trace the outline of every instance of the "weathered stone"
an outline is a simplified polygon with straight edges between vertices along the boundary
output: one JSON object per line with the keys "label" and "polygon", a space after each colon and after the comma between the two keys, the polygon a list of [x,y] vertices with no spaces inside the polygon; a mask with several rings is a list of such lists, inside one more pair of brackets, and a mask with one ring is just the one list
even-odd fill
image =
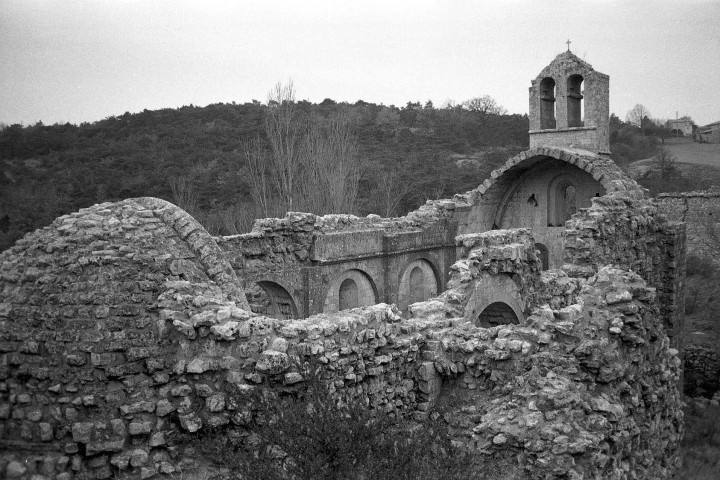
{"label": "weathered stone", "polygon": [[214,412],[222,412],[225,408],[225,395],[221,393],[218,393],[206,398],[206,407],[209,411]]}
{"label": "weathered stone", "polygon": [[288,355],[284,353],[272,350],[265,350],[260,356],[257,361],[255,368],[263,373],[274,374],[280,373],[290,367],[290,361]]}
{"label": "weathered stone", "polygon": [[20,478],[26,473],[27,469],[22,463],[13,460],[7,464],[6,470],[5,474],[8,479]]}
{"label": "weathered stone", "polygon": [[198,430],[202,427],[202,421],[195,413],[191,413],[186,415],[180,415],[179,417],[182,428],[192,433]]}
{"label": "weathered stone", "polygon": [[136,449],[131,452],[130,458],[130,465],[133,467],[140,467],[146,464],[148,460],[148,452],[142,449]]}
{"label": "weathered stone", "polygon": [[133,420],[128,427],[128,431],[130,435],[140,435],[147,434],[151,432],[153,426],[153,422],[147,421]]}
{"label": "weathered stone", "polygon": [[88,422],[79,422],[72,425],[72,434],[74,442],[85,443],[89,443],[91,439],[94,429],[94,423]]}
{"label": "weathered stone", "polygon": [[156,409],[156,414],[161,417],[163,417],[167,415],[173,411],[175,411],[175,407],[166,399],[163,399],[158,401]]}

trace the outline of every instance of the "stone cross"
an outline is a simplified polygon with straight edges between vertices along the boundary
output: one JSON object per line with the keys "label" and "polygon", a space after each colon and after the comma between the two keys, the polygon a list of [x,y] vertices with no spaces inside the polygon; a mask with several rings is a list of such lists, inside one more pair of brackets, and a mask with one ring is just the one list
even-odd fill
{"label": "stone cross", "polygon": [[569,53],[570,49],[570,47],[569,49],[571,41],[568,39],[566,42],[568,46],[567,52],[568,51]]}

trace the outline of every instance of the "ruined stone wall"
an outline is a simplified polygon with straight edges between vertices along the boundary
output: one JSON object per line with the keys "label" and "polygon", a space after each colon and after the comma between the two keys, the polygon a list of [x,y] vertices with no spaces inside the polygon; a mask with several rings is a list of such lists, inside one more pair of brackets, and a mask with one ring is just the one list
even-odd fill
{"label": "ruined stone wall", "polygon": [[[153,461],[148,457],[154,451],[162,458],[165,444],[163,420],[153,416],[154,404],[147,403],[149,388],[168,382],[167,361],[178,346],[162,338],[163,321],[155,305],[168,280],[212,284],[217,297],[245,310],[248,306],[234,273],[207,232],[194,219],[175,206],[158,199],[133,199],[114,204],[101,204],[58,219],[50,226],[29,234],[0,255],[0,448],[0,475],[25,479],[37,474],[47,478],[112,478],[121,462],[130,462],[138,473]],[[125,451],[124,461],[110,456]]]}
{"label": "ruined stone wall", "polygon": [[[242,427],[247,417],[246,393],[257,388],[285,389],[302,388],[303,378],[298,365],[306,361],[321,363],[332,376],[332,388],[366,400],[370,408],[421,420],[436,406],[467,445],[495,457],[521,451],[519,468],[560,476],[582,474],[620,479],[626,468],[661,479],[673,465],[679,430],[675,384],[677,361],[658,325],[652,294],[637,277],[612,270],[592,278],[589,284],[560,272],[540,272],[532,238],[527,230],[496,231],[459,238],[462,261],[456,264],[450,286],[438,299],[416,304],[406,320],[392,307],[381,305],[300,320],[277,320],[250,314],[234,273],[209,235],[182,210],[153,198],[97,206],[57,220],[51,227],[31,234],[2,256],[0,415],[2,419],[0,469],[7,475],[27,479],[38,473],[48,478],[158,478],[192,470],[213,459],[198,458],[186,449],[189,438],[206,428]],[[465,317],[483,275],[507,275],[517,282],[519,297],[528,310],[542,302],[559,308],[545,307],[520,324],[478,329]],[[460,389],[474,394],[448,411],[446,399]],[[666,441],[661,446],[649,437]]]}
{"label": "ruined stone wall", "polygon": [[717,350],[713,350],[701,346],[691,345],[685,347],[684,356],[684,378],[686,391],[696,396],[709,396],[720,390],[720,354]]}
{"label": "ruined stone wall", "polygon": [[657,199],[659,211],[673,221],[686,223],[687,235],[687,247],[688,253],[697,255],[713,261],[718,261],[718,252],[720,248],[720,192],[708,192],[666,193],[659,194]]}
{"label": "ruined stone wall", "polygon": [[434,369],[445,379],[437,401],[437,412],[467,444],[491,456],[516,458],[520,468],[539,478],[668,478],[679,465],[677,450],[682,433],[681,399],[676,384],[680,373],[678,351],[671,349],[654,303],[654,289],[648,288],[639,276],[611,268],[603,268],[583,285],[578,302],[560,309],[540,307],[521,326],[507,325],[484,329],[473,328],[466,324],[435,333],[442,339],[434,345]]}
{"label": "ruined stone wall", "polygon": [[567,266],[563,268],[572,276],[587,277],[594,274],[601,265],[615,265],[637,272],[652,286],[657,289],[661,315],[664,319],[666,330],[673,340],[673,345],[681,349],[683,342],[685,259],[685,229],[683,224],[668,221],[658,210],[657,205],[653,201],[628,198],[621,194],[613,194],[594,199],[591,208],[581,210],[567,224],[565,245]]}
{"label": "ruined stone wall", "polygon": [[381,302],[396,303],[404,309],[408,306],[407,284],[408,267],[421,261],[429,285],[428,290],[434,294],[444,288],[447,271],[455,258],[453,239],[458,226],[451,221],[452,211],[439,204],[429,204],[405,217],[385,219],[373,215],[361,218],[350,215],[327,215],[322,217],[309,214],[289,212],[284,219],[265,219],[256,221],[252,233],[218,238],[217,242],[237,272],[241,272],[245,282],[271,282],[284,289],[291,298],[300,317],[338,310],[338,291],[344,278],[353,277],[361,291],[362,306]]}

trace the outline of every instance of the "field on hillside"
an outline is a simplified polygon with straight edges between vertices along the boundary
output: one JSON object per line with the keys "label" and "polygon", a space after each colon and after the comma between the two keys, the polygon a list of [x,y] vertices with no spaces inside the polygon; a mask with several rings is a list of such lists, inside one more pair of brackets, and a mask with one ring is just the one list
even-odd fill
{"label": "field on hillside", "polygon": [[681,192],[707,190],[713,187],[720,187],[720,144],[702,144],[693,142],[692,139],[681,138],[677,139],[666,139],[664,147],[675,156],[677,172],[670,178],[662,180],[653,157],[633,162],[628,167],[627,172],[654,195],[663,192]]}
{"label": "field on hillside", "polygon": [[720,167],[720,144],[715,144],[697,143],[687,139],[667,139],[664,145],[670,152],[674,154],[678,162],[697,165],[704,165]]}

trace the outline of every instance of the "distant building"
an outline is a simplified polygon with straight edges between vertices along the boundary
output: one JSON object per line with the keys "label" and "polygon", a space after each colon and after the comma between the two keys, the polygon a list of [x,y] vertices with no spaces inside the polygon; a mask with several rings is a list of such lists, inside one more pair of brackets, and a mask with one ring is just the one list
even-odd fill
{"label": "distant building", "polygon": [[696,139],[702,142],[720,144],[720,121],[718,121],[699,128],[696,135]]}
{"label": "distant building", "polygon": [[693,133],[693,124],[692,120],[688,119],[680,119],[676,120],[668,120],[668,127],[672,130],[677,130],[681,132],[685,136],[691,136]]}

